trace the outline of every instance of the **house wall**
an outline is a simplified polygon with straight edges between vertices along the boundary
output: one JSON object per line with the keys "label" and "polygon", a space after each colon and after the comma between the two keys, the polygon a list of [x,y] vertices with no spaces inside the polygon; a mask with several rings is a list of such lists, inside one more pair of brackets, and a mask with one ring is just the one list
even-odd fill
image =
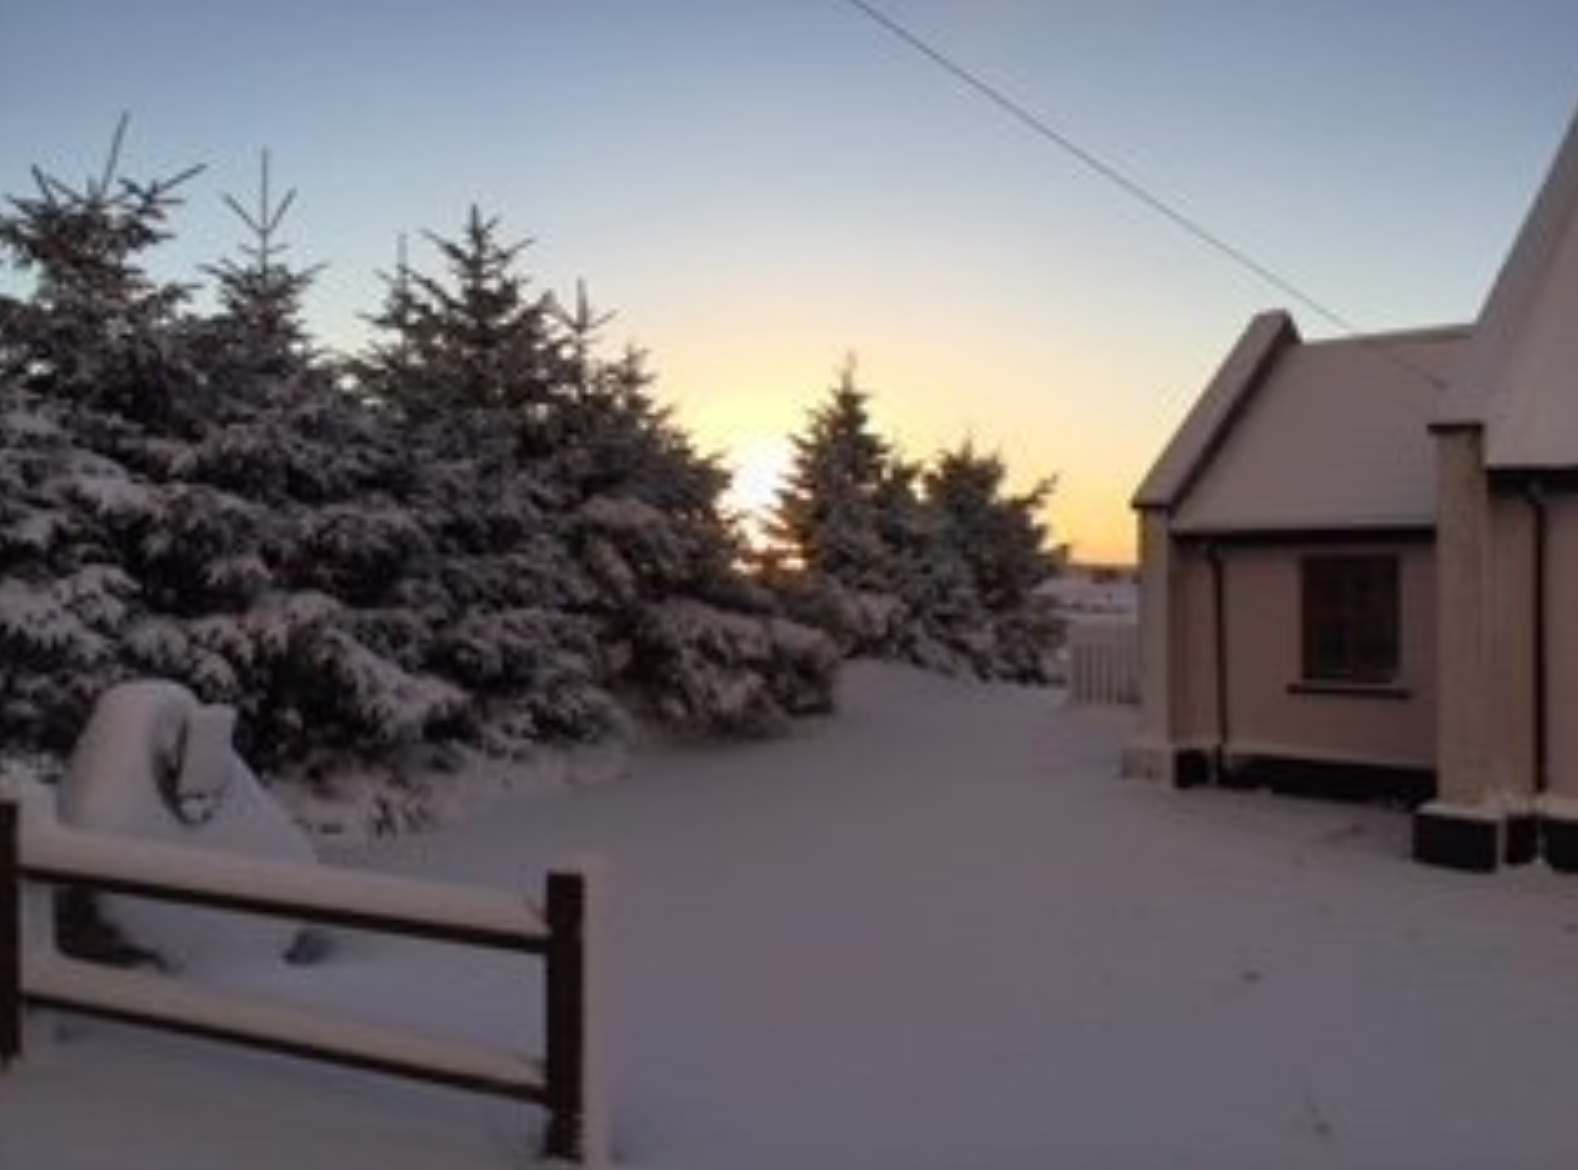
{"label": "house wall", "polygon": [[[1489,762],[1484,787],[1475,797],[1519,801],[1534,796],[1540,787],[1539,659],[1534,645],[1538,636],[1536,510],[1520,491],[1497,494],[1490,506],[1490,579],[1486,636]],[[1578,597],[1578,497],[1551,494],[1542,504],[1545,517],[1544,584],[1544,784],[1553,795],[1578,797],[1578,723],[1565,714],[1578,709],[1578,609],[1571,600]]]}
{"label": "house wall", "polygon": [[1402,623],[1400,675],[1397,688],[1382,692],[1303,688],[1300,557],[1305,553],[1351,551],[1326,544],[1319,548],[1253,549],[1229,553],[1223,558],[1228,624],[1230,747],[1233,751],[1421,768],[1432,766],[1435,709],[1434,586],[1431,550],[1428,545],[1354,548],[1364,552],[1388,551],[1398,554]]}
{"label": "house wall", "polygon": [[1549,685],[1546,726],[1548,741],[1547,781],[1551,795],[1578,799],[1578,720],[1572,716],[1578,709],[1578,496],[1552,496],[1547,503],[1548,527],[1547,569],[1547,674]]}
{"label": "house wall", "polygon": [[1140,509],[1137,535],[1140,557],[1138,617],[1140,684],[1139,718],[1135,736],[1125,751],[1122,768],[1126,776],[1169,783],[1174,781],[1172,699],[1169,678],[1171,657],[1168,640],[1173,621],[1171,601],[1174,577],[1167,514],[1163,509]]}
{"label": "house wall", "polygon": [[1490,582],[1488,587],[1485,655],[1488,681],[1484,694],[1489,713],[1486,786],[1479,799],[1495,796],[1520,800],[1533,796],[1536,788],[1536,622],[1534,618],[1536,548],[1534,511],[1520,494],[1493,498],[1490,509]]}
{"label": "house wall", "polygon": [[1216,748],[1219,737],[1219,721],[1216,688],[1215,614],[1211,562],[1205,551],[1197,546],[1175,545],[1173,556],[1173,580],[1170,600],[1172,623],[1168,632],[1170,716],[1173,743],[1178,749]]}
{"label": "house wall", "polygon": [[[1198,546],[1185,546],[1174,557],[1175,580],[1172,679],[1174,741],[1180,745],[1215,744],[1223,731],[1229,756],[1267,756],[1417,769],[1431,769],[1434,759],[1434,715],[1436,702],[1433,553],[1428,543],[1384,546],[1399,557],[1402,616],[1401,676],[1398,688],[1362,692],[1302,687],[1301,558],[1305,553],[1346,551],[1350,546],[1322,545],[1228,546],[1211,553]],[[1217,572],[1225,618],[1220,644],[1216,621]],[[1218,644],[1226,650],[1226,675],[1217,676]],[[1351,546],[1352,551],[1376,552],[1380,545]]]}

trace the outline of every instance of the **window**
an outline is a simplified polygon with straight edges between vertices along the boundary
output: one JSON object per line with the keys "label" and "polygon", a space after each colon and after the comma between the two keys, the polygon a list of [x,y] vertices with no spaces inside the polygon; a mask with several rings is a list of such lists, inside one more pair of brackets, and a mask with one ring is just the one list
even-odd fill
{"label": "window", "polygon": [[1400,610],[1398,560],[1391,555],[1314,555],[1302,561],[1303,675],[1308,682],[1382,686],[1397,683],[1400,659]]}

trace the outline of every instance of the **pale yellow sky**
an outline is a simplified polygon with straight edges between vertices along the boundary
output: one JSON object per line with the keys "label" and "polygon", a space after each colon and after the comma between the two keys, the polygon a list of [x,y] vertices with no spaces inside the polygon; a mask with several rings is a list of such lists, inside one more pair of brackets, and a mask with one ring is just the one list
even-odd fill
{"label": "pale yellow sky", "polygon": [[[911,459],[926,460],[966,439],[1005,458],[1013,489],[1024,489],[1048,475],[1058,480],[1046,517],[1056,543],[1069,543],[1079,560],[1126,563],[1134,557],[1134,528],[1128,500],[1154,455],[1244,323],[1229,312],[1190,339],[1114,330],[1105,322],[1077,318],[1066,334],[1022,320],[929,321],[925,328],[888,327],[881,316],[866,314],[860,344],[840,349],[834,339],[837,323],[814,313],[777,312],[759,321],[743,306],[737,318],[715,314],[700,322],[660,321],[663,343],[652,348],[658,392],[704,451],[715,452],[746,478],[733,499],[755,507],[770,501],[770,473],[786,466],[790,436],[804,431],[809,415],[836,381],[846,353],[857,356],[859,384],[869,392],[873,428]],[[1256,306],[1244,299],[1244,321]],[[1049,300],[1049,319],[1060,310]]]}

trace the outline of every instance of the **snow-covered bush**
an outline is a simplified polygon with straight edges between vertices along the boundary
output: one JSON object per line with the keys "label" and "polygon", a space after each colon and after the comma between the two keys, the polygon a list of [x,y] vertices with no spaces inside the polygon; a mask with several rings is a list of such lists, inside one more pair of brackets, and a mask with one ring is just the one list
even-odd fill
{"label": "snow-covered bush", "polygon": [[[58,791],[60,820],[73,827],[125,838],[212,849],[298,862],[314,860],[309,840],[265,790],[231,744],[236,712],[227,707],[202,705],[188,689],[163,680],[138,680],[117,685],[99,698],[76,745]],[[184,967],[202,959],[256,955],[277,960],[291,952],[300,928],[274,919],[218,913],[117,895],[101,895],[95,898],[98,914],[113,927],[121,944],[171,967]]]}

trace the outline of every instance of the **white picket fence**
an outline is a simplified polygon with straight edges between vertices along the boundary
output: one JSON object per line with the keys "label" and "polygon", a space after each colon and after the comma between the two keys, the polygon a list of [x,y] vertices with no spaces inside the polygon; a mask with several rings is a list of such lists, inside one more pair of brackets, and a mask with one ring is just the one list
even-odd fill
{"label": "white picket fence", "polygon": [[1069,699],[1076,705],[1096,706],[1131,705],[1139,702],[1140,675],[1138,622],[1131,616],[1091,616],[1078,619],[1070,624],[1067,635],[1069,658]]}

